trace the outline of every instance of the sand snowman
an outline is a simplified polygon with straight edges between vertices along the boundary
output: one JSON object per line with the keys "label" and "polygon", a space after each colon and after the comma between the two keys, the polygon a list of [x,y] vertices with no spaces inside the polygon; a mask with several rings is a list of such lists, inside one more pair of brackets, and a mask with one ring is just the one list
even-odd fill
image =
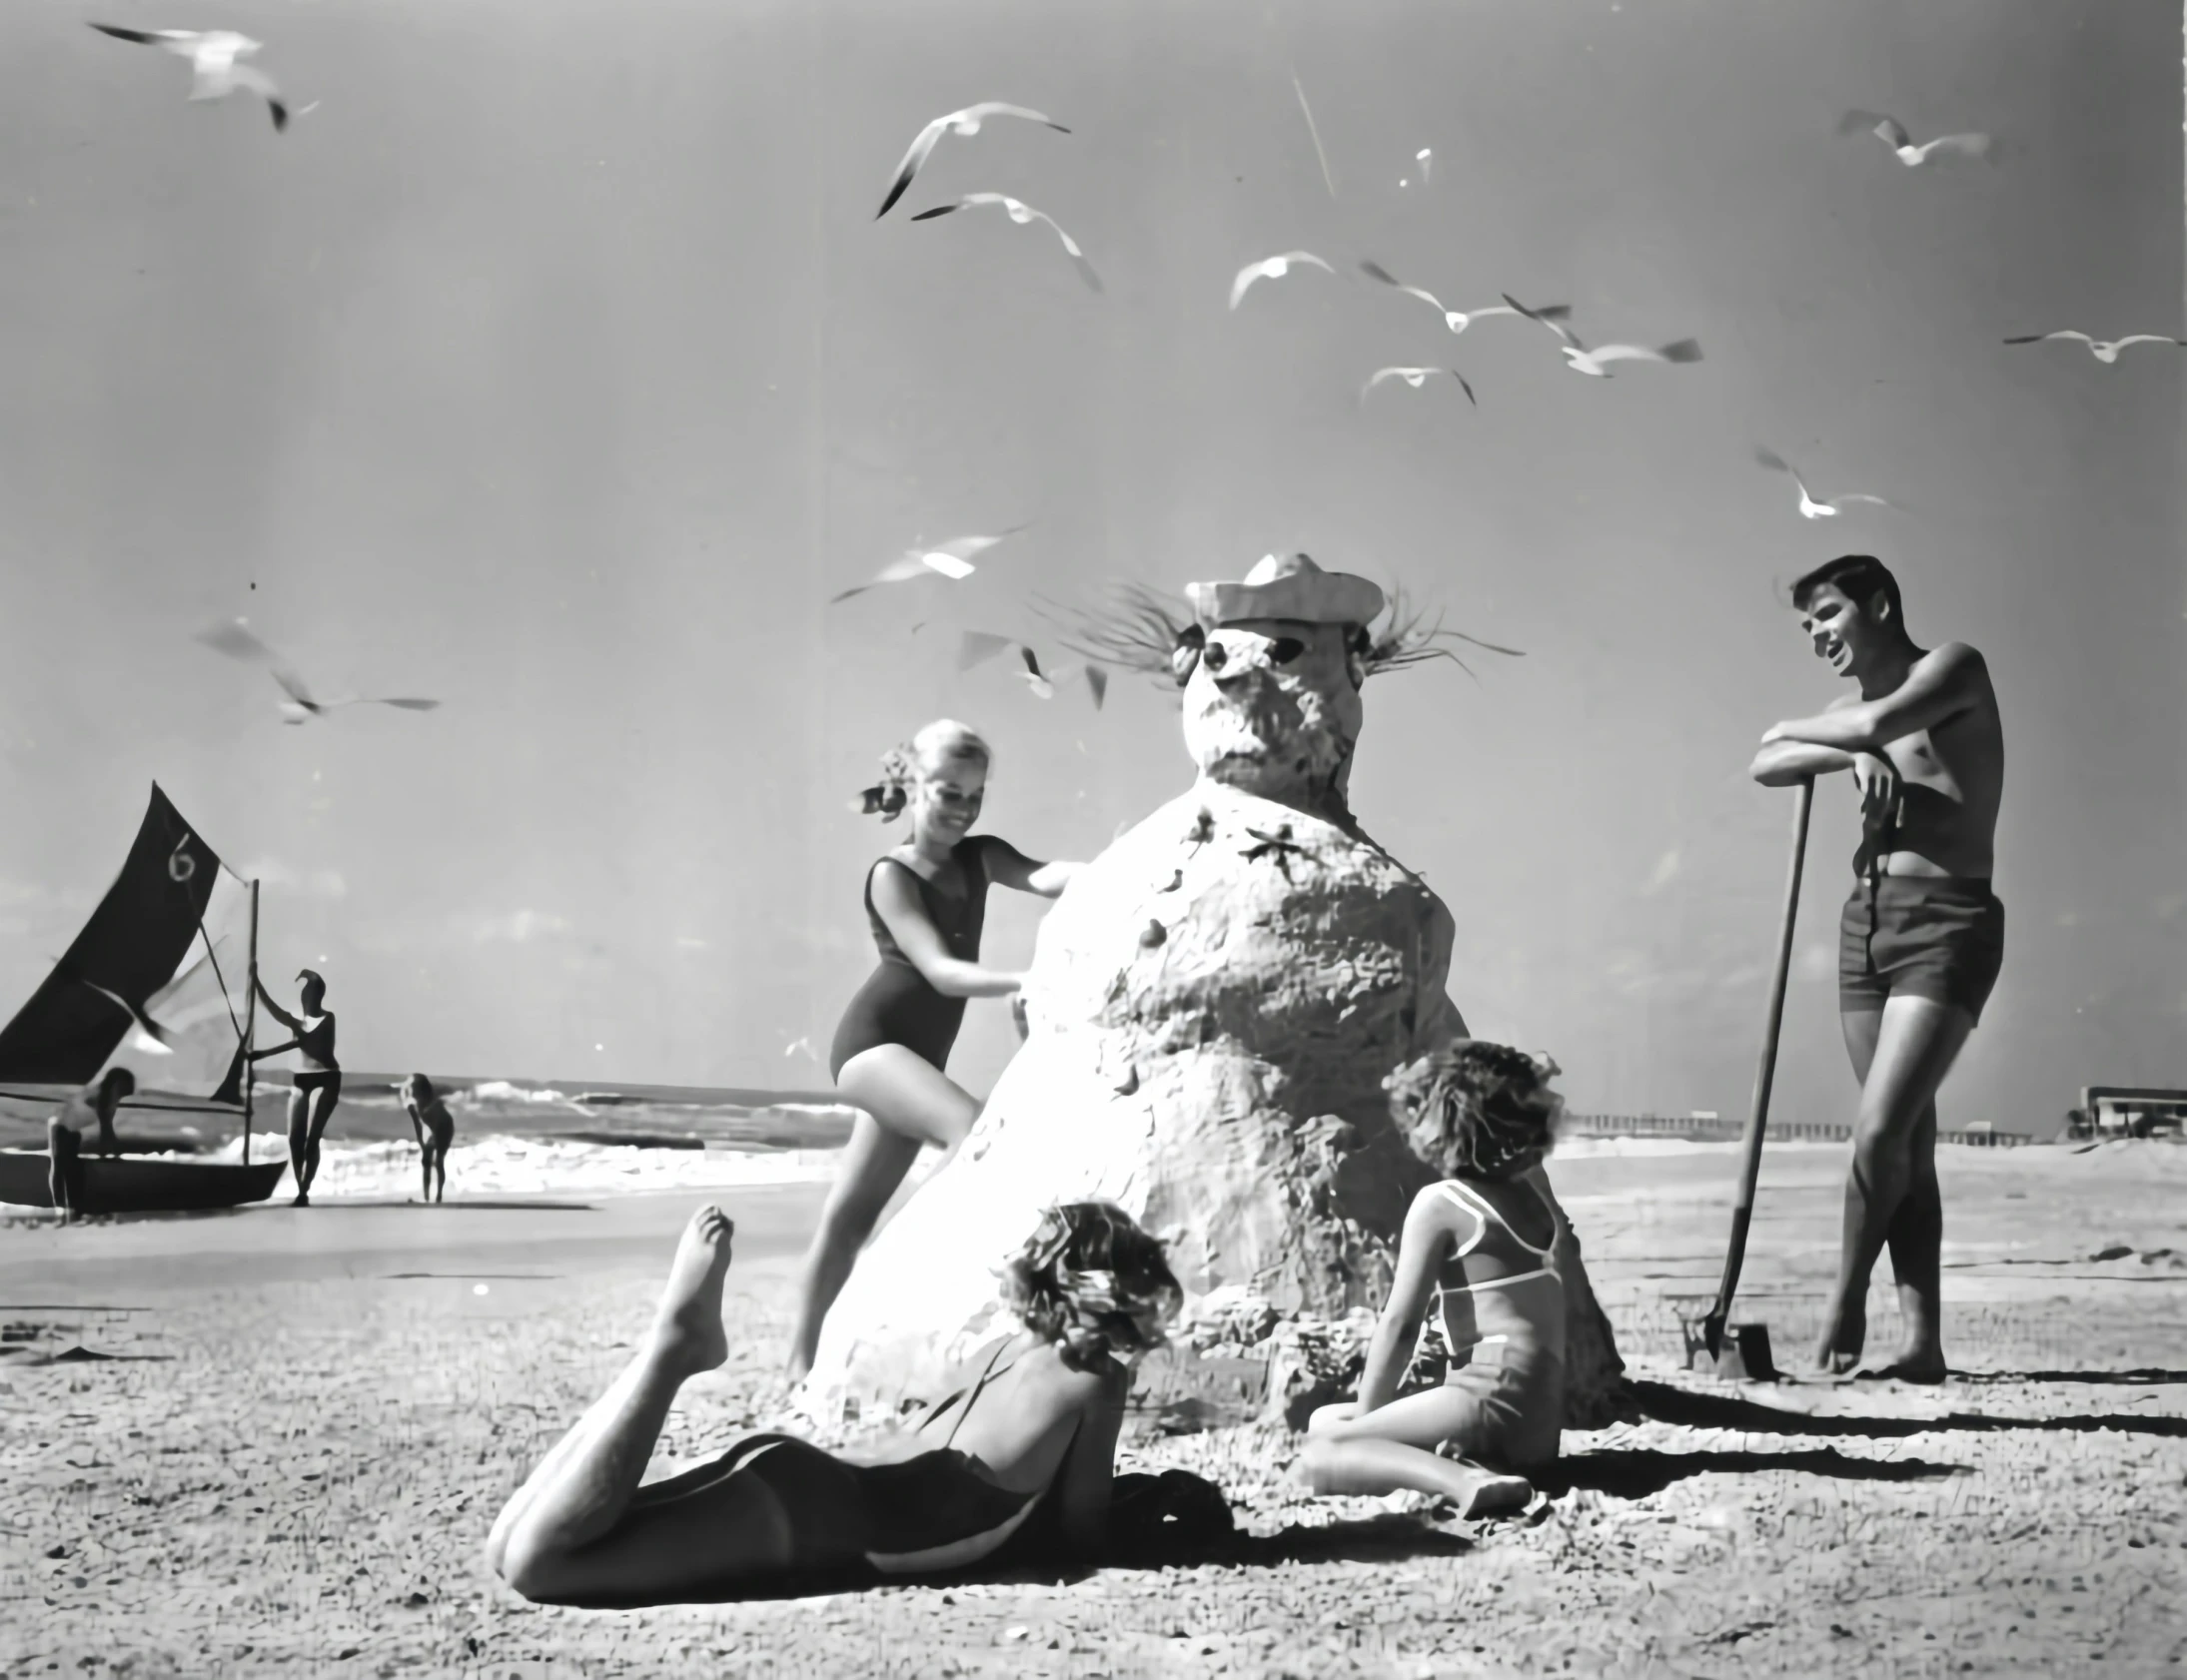
{"label": "sand snowman", "polygon": [[[1444,989],[1456,925],[1441,899],[1358,827],[1346,797],[1367,674],[1420,656],[1420,638],[1368,630],[1386,604],[1379,586],[1294,555],[1266,557],[1242,582],[1189,585],[1194,620],[1154,653],[1182,685],[1184,739],[1199,772],[1194,786],[1125,833],[1081,871],[1042,922],[1024,992],[1029,1033],[960,1150],[922,1185],[866,1250],[828,1317],[801,1404],[822,1422],[891,1411],[903,1396],[923,1393],[1003,1322],[993,1269],[1056,1201],[1110,1199],[1163,1238],[1188,1292],[1188,1338],[1264,1355],[1381,1303],[1409,1200],[1436,1175],[1410,1153],[1387,1114],[1384,1077],[1466,1031]],[[1599,1421],[1622,1366],[1573,1250],[1572,1422]]]}

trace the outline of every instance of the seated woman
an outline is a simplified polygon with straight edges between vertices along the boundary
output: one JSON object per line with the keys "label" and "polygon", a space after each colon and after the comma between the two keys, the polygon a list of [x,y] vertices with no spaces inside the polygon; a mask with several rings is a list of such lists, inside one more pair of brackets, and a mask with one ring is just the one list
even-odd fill
{"label": "seated woman", "polygon": [[1098,1555],[1105,1539],[1115,1450],[1134,1357],[1158,1343],[1183,1298],[1158,1243],[1115,1207],[1080,1203],[1051,1210],[1003,1274],[1003,1295],[1023,1325],[972,1356],[962,1383],[911,1428],[852,1458],[778,1432],[747,1436],[710,1464],[642,1487],[638,1483],[679,1385],[727,1358],[720,1308],[733,1228],[716,1207],[701,1208],[684,1231],[649,1337],[627,1368],[533,1473],[495,1523],[486,1552],[491,1567],[528,1600],[598,1607],[717,1601],[803,1582],[840,1583],[955,1568],[1023,1549]]}
{"label": "seated woman", "polygon": [[454,1124],[445,1103],[424,1073],[413,1073],[398,1088],[422,1153],[422,1202],[439,1202],[444,1199],[446,1157],[453,1138]]}
{"label": "seated woman", "polygon": [[[1370,1345],[1356,1401],[1321,1407],[1313,1414],[1298,1469],[1318,1494],[1383,1494],[1410,1489],[1450,1498],[1466,1516],[1526,1503],[1533,1493],[1525,1474],[1557,1459],[1564,1411],[1566,1306],[1558,1260],[1564,1228],[1537,1182],[1563,1102],[1547,1085],[1557,1065],[1499,1045],[1462,1040],[1391,1077],[1392,1109],[1418,1155],[1449,1175],[1416,1197],[1403,1230],[1391,1294]],[[1443,1385],[1399,1395],[1431,1299],[1441,1311],[1453,1361]]]}

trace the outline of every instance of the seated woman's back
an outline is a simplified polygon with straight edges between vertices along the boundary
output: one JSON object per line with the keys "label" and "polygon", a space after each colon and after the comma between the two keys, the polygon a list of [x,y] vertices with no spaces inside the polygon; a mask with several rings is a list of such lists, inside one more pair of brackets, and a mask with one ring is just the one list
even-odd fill
{"label": "seated woman's back", "polygon": [[1567,1333],[1563,1283],[1558,1271],[1559,1226],[1546,1199],[1535,1189],[1528,1174],[1511,1180],[1456,1178],[1443,1181],[1430,1193],[1447,1202],[1453,1248],[1437,1279],[1444,1326],[1454,1355],[1490,1339],[1562,1357]]}

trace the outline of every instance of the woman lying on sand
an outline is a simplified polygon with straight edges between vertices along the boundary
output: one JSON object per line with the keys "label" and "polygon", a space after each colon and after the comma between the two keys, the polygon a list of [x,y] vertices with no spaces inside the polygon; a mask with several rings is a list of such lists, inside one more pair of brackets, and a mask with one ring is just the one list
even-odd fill
{"label": "woman lying on sand", "polygon": [[869,868],[863,900],[881,963],[850,1002],[834,1037],[829,1066],[840,1092],[859,1112],[800,1275],[788,1368],[794,1378],[809,1371],[825,1314],[847,1280],[857,1255],[925,1144],[954,1149],[978,1117],[980,1104],[943,1074],[969,998],[1016,994],[1022,976],[982,967],[978,961],[987,887],[992,883],[1052,899],[1061,893],[1079,864],[1033,861],[996,836],[967,834],[979,815],[993,754],[982,738],[963,724],[939,719],[882,758],[882,781],[862,794],[863,810],[889,818],[909,812],[911,837]]}
{"label": "woman lying on sand", "polygon": [[747,1436],[710,1464],[640,1488],[638,1484],[675,1393],[686,1378],[724,1363],[728,1350],[719,1310],[733,1228],[715,1206],[702,1207],[684,1231],[648,1340],[626,1369],[533,1473],[495,1523],[486,1552],[493,1569],[528,1600],[598,1607],[718,1601],[803,1581],[829,1584],[950,1569],[1011,1553],[1099,1555],[1106,1534],[1115,1450],[1134,1357],[1156,1344],[1183,1299],[1158,1243],[1113,1206],[1075,1203],[1052,1211],[1003,1273],[1003,1295],[1024,1326],[973,1356],[963,1382],[915,1425],[851,1460],[778,1432]]}
{"label": "woman lying on sand", "polygon": [[[1557,1255],[1564,1235],[1551,1205],[1533,1182],[1550,1148],[1563,1100],[1546,1087],[1556,1065],[1498,1045],[1463,1040],[1393,1075],[1392,1110],[1419,1156],[1450,1175],[1415,1198],[1404,1228],[1391,1294],[1371,1342],[1356,1401],[1321,1407],[1312,1415],[1299,1469],[1318,1494],[1384,1494],[1407,1488],[1448,1497],[1468,1516],[1525,1503],[1533,1493],[1524,1475],[1558,1457],[1565,1400],[1566,1307]],[[1398,1395],[1431,1297],[1441,1311],[1453,1361],[1439,1387]]]}
{"label": "woman lying on sand", "polygon": [[438,1096],[427,1075],[415,1072],[397,1088],[411,1122],[422,1154],[422,1201],[440,1202],[445,1195],[445,1165],[455,1126],[444,1101]]}

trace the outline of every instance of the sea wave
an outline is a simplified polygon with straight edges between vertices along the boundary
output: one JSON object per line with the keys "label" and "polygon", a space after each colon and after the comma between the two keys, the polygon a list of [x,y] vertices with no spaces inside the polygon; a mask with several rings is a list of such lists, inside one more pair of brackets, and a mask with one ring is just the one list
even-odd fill
{"label": "sea wave", "polygon": [[[837,1150],[641,1149],[568,1140],[496,1134],[452,1145],[447,1162],[447,1195],[457,1201],[485,1195],[625,1194],[744,1188],[827,1182],[840,1162]],[[332,1200],[416,1197],[420,1192],[421,1156],[414,1142],[323,1142],[314,1199]],[[254,1160],[278,1159],[283,1150],[281,1139],[260,1136],[253,1147]],[[213,1160],[241,1160],[242,1140],[237,1138],[206,1157]]]}

